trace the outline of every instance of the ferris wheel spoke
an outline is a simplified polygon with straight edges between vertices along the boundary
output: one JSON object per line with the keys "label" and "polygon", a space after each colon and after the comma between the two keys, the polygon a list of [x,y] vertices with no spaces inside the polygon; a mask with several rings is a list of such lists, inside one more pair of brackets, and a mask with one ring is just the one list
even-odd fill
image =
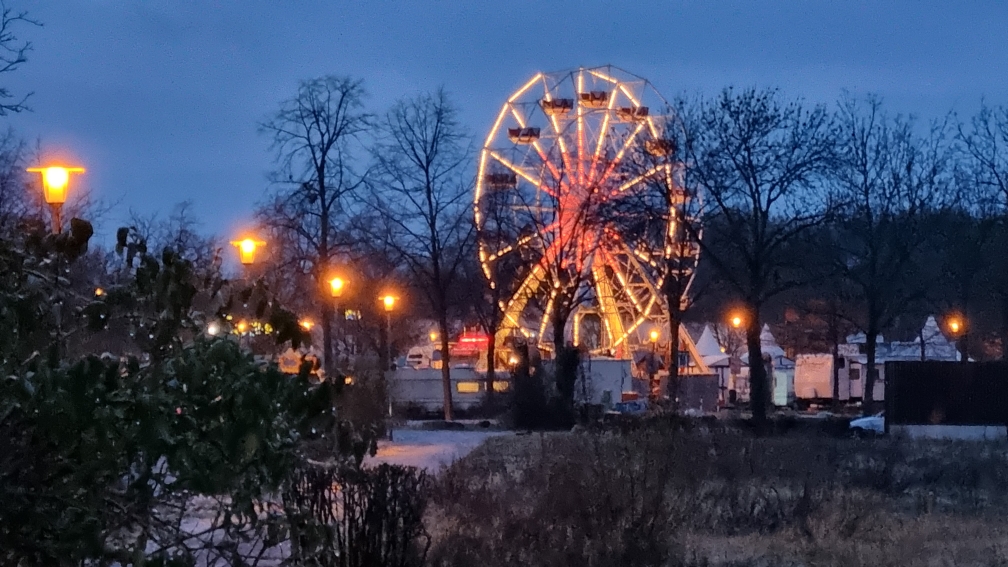
{"label": "ferris wheel spoke", "polygon": [[520,238],[513,243],[506,246],[501,249],[485,255],[484,262],[493,262],[513,252],[526,245],[536,237],[535,235],[527,235]]}
{"label": "ferris wheel spoke", "polygon": [[[555,179],[560,179],[560,174],[552,160],[548,159],[547,155],[538,139],[531,141],[531,146],[535,149],[543,163],[550,169]],[[527,127],[528,121],[518,110],[513,103],[508,103],[511,113],[522,130]]]}
{"label": "ferris wheel spoke", "polygon": [[[641,104],[638,98],[633,95],[625,84],[620,84],[619,88],[632,103],[634,106],[639,108]],[[644,121],[648,126],[651,133],[654,138],[659,138],[659,132],[655,124],[653,119],[650,115],[645,117]]]}
{"label": "ferris wheel spoke", "polygon": [[[615,296],[615,292],[605,271],[606,262],[592,261],[592,271],[596,293],[602,315],[601,319],[606,329],[606,336],[610,338],[610,348],[619,353],[619,345],[625,338],[626,334]],[[602,255],[599,251],[598,256]]]}
{"label": "ferris wheel spoke", "polygon": [[604,115],[602,125],[599,131],[598,139],[595,146],[594,154],[589,172],[589,184],[598,179],[599,161],[602,151],[605,145],[605,141],[616,97],[610,94],[606,111]]}
{"label": "ferris wheel spoke", "polygon": [[[582,185],[585,179],[584,170],[585,153],[584,142],[584,106],[579,100],[576,105],[577,115],[577,182]],[[584,91],[584,74],[583,70],[578,74],[577,91],[579,97]]]}
{"label": "ferris wheel spoke", "polygon": [[529,301],[538,291],[546,274],[544,262],[540,260],[523,280],[512,297],[502,308],[502,329],[512,330],[516,329],[527,337],[528,333],[521,324],[521,315]]}
{"label": "ferris wheel spoke", "polygon": [[490,150],[489,154],[495,160],[506,168],[510,170],[536,187],[556,199],[556,192],[523,168],[515,164],[496,151]]}
{"label": "ferris wheel spoke", "polygon": [[644,181],[653,177],[662,170],[671,167],[667,164],[662,164],[651,168],[643,173],[620,185],[612,191],[611,196],[615,196],[627,190]]}
{"label": "ferris wheel spoke", "polygon": [[601,183],[608,178],[622,159],[624,155],[634,143],[637,136],[644,127],[644,123],[638,123],[631,134],[626,140],[612,161],[608,165],[603,175],[599,179],[599,183]]}

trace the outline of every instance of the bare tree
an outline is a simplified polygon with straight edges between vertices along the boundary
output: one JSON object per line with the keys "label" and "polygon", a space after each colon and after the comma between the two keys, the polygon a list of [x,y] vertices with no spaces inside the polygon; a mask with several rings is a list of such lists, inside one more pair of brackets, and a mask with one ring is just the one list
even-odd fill
{"label": "bare tree", "polygon": [[[15,33],[15,28],[22,24],[41,25],[40,23],[29,17],[26,11],[15,11],[7,6],[5,1],[0,0],[0,74],[14,72],[27,60],[27,54],[32,48],[31,42],[20,40]],[[31,93],[18,98],[6,87],[0,85],[0,116],[5,116],[11,113],[18,113],[28,109],[26,103]]]}
{"label": "bare tree", "polygon": [[364,111],[363,100],[365,93],[360,81],[346,77],[327,76],[302,82],[295,97],[282,103],[278,112],[260,126],[260,130],[271,138],[278,168],[271,178],[275,188],[268,201],[257,209],[257,218],[270,234],[279,273],[289,274],[293,277],[310,276],[316,285],[310,296],[325,296],[320,305],[324,360],[327,372],[333,372],[332,305],[328,298],[326,282],[338,262],[345,262],[350,243],[348,225],[353,203],[359,200],[357,193],[365,184],[366,173],[357,173],[351,165],[362,149],[361,138],[371,123],[371,116]]}
{"label": "bare tree", "polygon": [[867,365],[864,380],[863,408],[867,414],[874,410],[873,393],[876,377],[876,344],[879,334],[912,304],[926,296],[928,282],[916,270],[920,252],[929,236],[924,221],[928,210],[942,198],[946,177],[947,146],[942,125],[936,126],[927,138],[919,139],[914,135],[912,122],[889,118],[883,113],[879,99],[870,96],[863,104],[849,97],[841,102],[837,119],[837,134],[839,154],[834,172],[842,196],[843,212],[836,226],[834,247],[838,252],[836,266],[843,278],[849,282],[861,307],[859,322],[865,333]]}
{"label": "bare tree", "polygon": [[457,120],[457,110],[443,90],[398,102],[381,121],[378,141],[374,148],[374,205],[380,219],[380,235],[410,271],[437,319],[441,346],[445,420],[452,419],[448,313],[454,302],[450,294],[464,260],[472,251],[474,229],[470,215],[469,202],[472,189],[472,177],[468,166],[472,160],[472,144]]}
{"label": "bare tree", "polygon": [[[669,317],[669,334],[668,395],[673,401],[677,399],[679,379],[679,329],[690,303],[687,295],[697,266],[699,242],[702,232],[699,217],[702,205],[697,192],[687,190],[684,185],[685,163],[679,145],[686,136],[678,119],[671,118],[664,125],[660,136],[649,140],[626,157],[621,169],[628,183],[636,182],[633,188],[615,197],[605,213],[605,222],[619,224],[619,232],[633,249],[652,262],[648,264],[655,269]],[[675,117],[670,110],[667,115]]]}
{"label": "bare tree", "polygon": [[27,145],[12,129],[8,129],[0,138],[0,231],[13,229],[16,225],[16,219],[26,216],[30,203],[34,200],[29,197],[30,185],[25,172],[25,168],[28,162],[28,154]]}
{"label": "bare tree", "polygon": [[[740,296],[747,310],[747,337],[754,420],[761,426],[765,421],[769,390],[760,342],[761,308],[769,298],[801,284],[801,261],[788,251],[811,229],[823,223],[833,206],[824,174],[833,154],[830,116],[824,107],[805,108],[801,103],[782,100],[778,92],[749,89],[739,92],[729,89],[713,100],[697,105],[681,102],[678,115],[685,121],[687,134],[683,146],[685,161],[684,187],[692,191],[702,191],[705,201],[705,231],[701,244],[705,255]],[[712,239],[720,245],[710,246]]]}
{"label": "bare tree", "polygon": [[[1001,107],[993,107],[983,104],[979,112],[969,122],[958,126],[958,137],[965,159],[962,165],[974,188],[974,204],[995,221],[994,240],[1002,251],[1008,242],[1008,233],[1005,229],[1008,219],[1008,109]],[[1000,320],[999,329],[1002,359],[1008,359],[1008,265],[1002,252],[992,256],[995,263],[993,287],[1000,306]]]}

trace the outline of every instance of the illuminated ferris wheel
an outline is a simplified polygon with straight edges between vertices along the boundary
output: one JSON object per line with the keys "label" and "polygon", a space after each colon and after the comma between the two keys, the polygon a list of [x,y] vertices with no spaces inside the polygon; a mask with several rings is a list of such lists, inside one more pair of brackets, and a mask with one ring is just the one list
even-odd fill
{"label": "illuminated ferris wheel", "polygon": [[[682,268],[678,275],[691,280],[699,248],[678,243],[676,202],[684,199],[677,175],[667,104],[648,81],[610,66],[536,74],[505,101],[487,137],[480,158],[474,207],[480,238],[479,257],[485,275],[494,286],[506,278],[514,282],[501,302],[503,320],[496,340],[520,336],[548,351],[552,346],[554,311],[562,300],[568,311],[563,332],[566,340],[612,356],[628,357],[656,331],[664,344],[668,339],[668,311],[661,292],[666,255],[678,254]],[[679,197],[655,204],[662,224],[656,238],[630,238],[616,219],[616,203],[652,191],[657,181]]]}

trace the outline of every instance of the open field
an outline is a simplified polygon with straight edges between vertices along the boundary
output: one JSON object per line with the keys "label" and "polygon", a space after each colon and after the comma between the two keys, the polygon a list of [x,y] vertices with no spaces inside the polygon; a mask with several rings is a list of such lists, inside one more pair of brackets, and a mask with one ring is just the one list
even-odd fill
{"label": "open field", "polygon": [[438,477],[426,523],[434,539],[430,558],[435,565],[1008,565],[1008,448],[1003,444],[842,439],[806,431],[761,438],[724,426],[678,428],[660,424],[634,430],[536,434],[491,438]]}

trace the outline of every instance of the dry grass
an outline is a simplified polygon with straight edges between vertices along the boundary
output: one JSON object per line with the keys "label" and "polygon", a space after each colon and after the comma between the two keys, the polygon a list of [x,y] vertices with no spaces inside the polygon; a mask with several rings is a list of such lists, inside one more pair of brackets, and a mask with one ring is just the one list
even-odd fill
{"label": "dry grass", "polygon": [[435,565],[726,565],[1008,565],[1008,447],[1001,444],[838,439],[806,432],[757,439],[739,430],[698,428],[685,431],[659,425],[634,431],[536,434],[492,439],[439,477],[426,523],[434,539],[431,557]]}

